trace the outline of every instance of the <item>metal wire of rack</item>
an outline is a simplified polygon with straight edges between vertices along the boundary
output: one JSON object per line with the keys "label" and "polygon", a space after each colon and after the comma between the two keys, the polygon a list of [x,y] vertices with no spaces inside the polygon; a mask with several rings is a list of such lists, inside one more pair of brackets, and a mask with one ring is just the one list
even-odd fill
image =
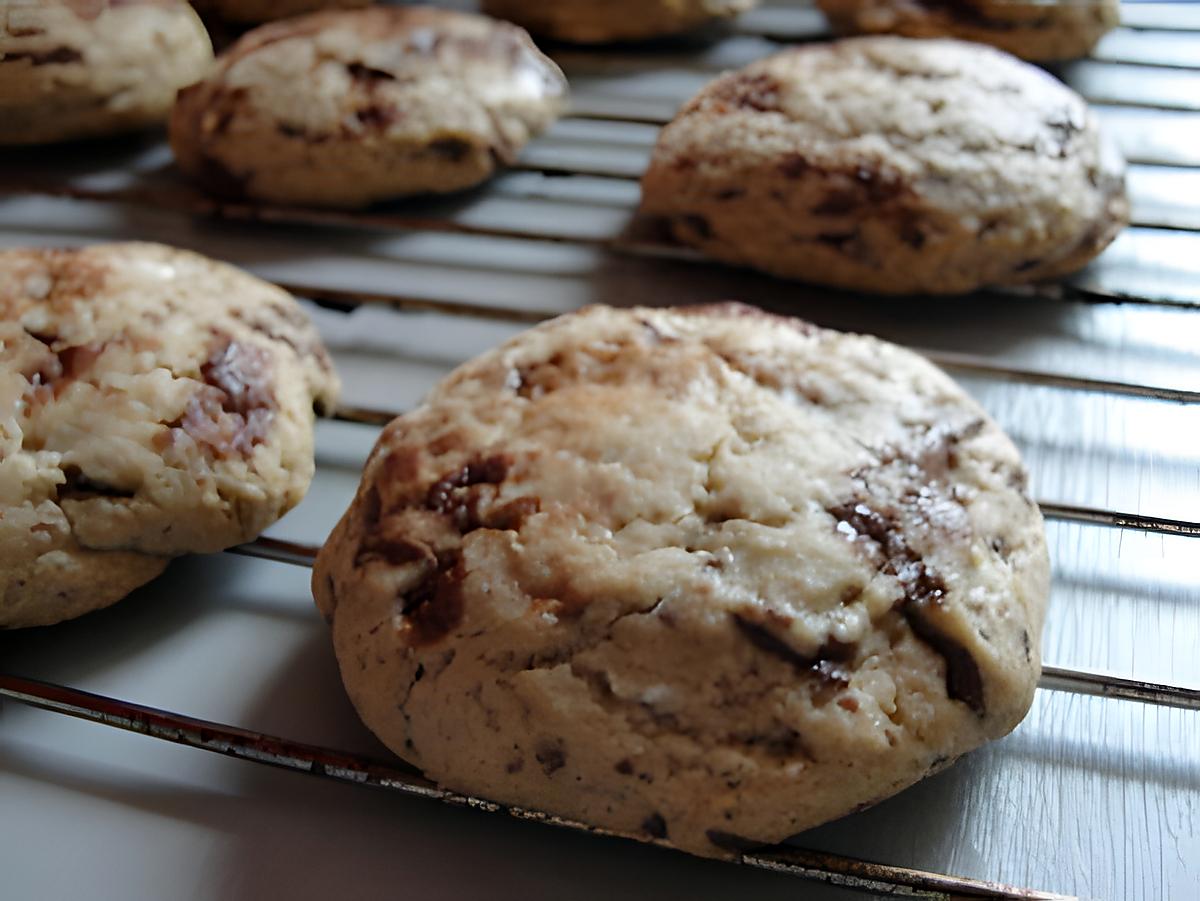
{"label": "metal wire of rack", "polygon": [[[51,153],[40,159],[18,155],[9,180],[0,175],[5,194],[56,196],[274,226],[317,226],[366,235],[390,232],[456,234],[482,239],[552,243],[692,267],[711,264],[635,223],[636,184],[656,129],[691,91],[721,68],[743,64],[787,42],[825,37],[823,20],[813,10],[772,4],[739,20],[733,36],[705,51],[668,49],[645,53],[562,52],[558,55],[573,84],[574,107],[562,124],[528,149],[516,172],[465,198],[420,202],[358,214],[216,202],[179,183],[161,146],[140,147],[97,165]],[[1200,11],[1167,4],[1125,5],[1123,27],[1103,42],[1092,59],[1059,68],[1058,73],[1088,97],[1123,140],[1130,161],[1134,224],[1129,234],[1093,267],[1063,284],[983,293],[987,302],[1125,304],[1188,310],[1200,307],[1200,124]],[[593,828],[535,811],[509,808],[443,790],[401,763],[384,764],[350,753],[296,742],[15,675],[0,675],[0,698],[259,763],[592,832]],[[918,897],[1036,898],[1062,897],[1022,887],[798,849],[789,845],[745,852],[741,863],[864,891]],[[1200,385],[1157,384],[994,361],[989,355],[916,347],[939,365],[966,376],[1185,407],[1200,404]],[[531,323],[561,311],[485,297],[466,302],[430,292],[387,290],[278,278],[285,289],[342,313],[370,307],[505,323]],[[1138,680],[1081,668],[1045,665],[1041,688],[1200,711],[1200,687]],[[1046,519],[1171,536],[1200,537],[1200,521],[1042,499]],[[230,553],[308,567],[317,549],[310,544],[263,537]],[[403,410],[346,405],[334,417],[354,425],[379,426]],[[514,224],[509,215],[513,203],[531,204],[536,214]],[[797,285],[790,298],[807,299],[830,293]],[[584,209],[600,215],[588,221],[568,214]],[[655,81],[629,80],[630,72],[654,74]]]}

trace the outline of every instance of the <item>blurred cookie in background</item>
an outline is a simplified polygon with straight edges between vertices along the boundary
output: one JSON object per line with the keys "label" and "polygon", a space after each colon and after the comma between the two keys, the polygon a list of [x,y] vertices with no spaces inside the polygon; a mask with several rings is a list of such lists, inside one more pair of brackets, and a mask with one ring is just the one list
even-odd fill
{"label": "blurred cookie in background", "polygon": [[878,36],[799,46],[721,76],[702,89],[662,131],[643,182],[642,213],[665,223],[676,239],[718,259],[809,282],[880,293],[966,293],[984,286],[1029,283],[1072,273],[1102,251],[1129,220],[1122,158],[1101,135],[1096,119],[1081,97],[1041,69],[992,48],[949,39],[924,40]]}
{"label": "blurred cookie in background", "polygon": [[210,39],[194,10],[183,0],[100,0],[88,3],[48,0],[33,5],[0,5],[0,144],[38,144],[125,132],[161,123],[168,115],[177,90],[205,76],[213,57]]}
{"label": "blurred cookie in background", "polygon": [[558,67],[540,52],[522,28],[482,16],[426,7],[376,7],[358,11],[320,13],[265,25],[246,34],[219,57],[213,76],[181,93],[171,119],[170,138],[180,168],[207,190],[218,195],[280,203],[354,208],[405,195],[455,191],[476,185],[516,158],[525,143],[557,118],[567,95],[567,82]]}
{"label": "blurred cookie in background", "polygon": [[680,34],[752,8],[758,0],[482,0],[483,12],[510,20],[526,28],[536,36],[574,43],[591,44],[648,39]]}
{"label": "blurred cookie in background", "polygon": [[1040,0],[957,0],[953,2],[932,2],[928,0],[817,0],[817,4],[826,15],[836,31],[846,34],[891,33],[911,37],[953,37],[992,45],[1025,59],[1043,61],[1074,59],[1088,54],[1100,38],[1119,23],[1119,0],[1070,0],[1063,2]]}
{"label": "blurred cookie in background", "polygon": [[360,8],[370,5],[371,0],[192,0],[192,5],[205,16],[212,16],[230,23],[255,24],[323,10]]}

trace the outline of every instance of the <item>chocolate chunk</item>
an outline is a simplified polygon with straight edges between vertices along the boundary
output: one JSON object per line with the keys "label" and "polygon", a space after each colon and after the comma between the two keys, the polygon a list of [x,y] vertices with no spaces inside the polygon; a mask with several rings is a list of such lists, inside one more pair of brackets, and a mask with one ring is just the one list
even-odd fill
{"label": "chocolate chunk", "polygon": [[493,455],[486,458],[479,458],[444,476],[430,486],[427,492],[425,504],[428,509],[445,514],[450,513],[455,505],[455,492],[459,489],[482,483],[498,484],[506,478],[510,459],[502,455]]}
{"label": "chocolate chunk", "polygon": [[225,338],[213,347],[208,358],[200,367],[201,376],[205,382],[221,391],[225,396],[223,406],[227,411],[245,415],[254,410],[273,407],[275,403],[270,376],[270,357],[261,347]]}
{"label": "chocolate chunk", "polygon": [[945,659],[946,667],[947,696],[965,703],[981,716],[985,711],[982,680],[977,663],[964,646],[938,627],[935,610],[943,602],[947,589],[940,575],[925,563],[919,554],[909,546],[894,516],[880,512],[861,502],[855,502],[827,510],[838,521],[839,527],[848,526],[853,540],[867,539],[874,547],[866,553],[871,554],[882,572],[895,576],[906,594],[897,604],[914,634]]}
{"label": "chocolate chunk", "polygon": [[65,465],[62,470],[66,481],[57,487],[57,501],[69,500],[82,501],[100,498],[117,499],[129,499],[134,497],[136,492],[125,489],[121,489],[87,477],[77,465]]}
{"label": "chocolate chunk", "polygon": [[812,208],[813,213],[819,215],[843,215],[853,211],[860,205],[860,199],[857,192],[847,189],[840,189],[829,192],[822,201]]}
{"label": "chocolate chunk", "polygon": [[926,241],[926,236],[919,223],[917,217],[911,214],[905,214],[899,222],[899,236],[904,242],[915,250],[921,249]]}
{"label": "chocolate chunk", "polygon": [[865,191],[869,200],[873,203],[881,203],[895,198],[905,191],[905,185],[896,175],[889,171],[877,171],[859,165],[853,173],[855,180]]}
{"label": "chocolate chunk", "polygon": [[436,564],[435,554],[427,545],[400,537],[391,537],[370,533],[364,539],[355,558],[355,565],[359,566],[374,560],[381,560],[393,566],[424,560]]}
{"label": "chocolate chunk", "polygon": [[247,193],[247,185],[250,179],[250,173],[242,174],[236,173],[217,157],[202,152],[198,157],[195,175],[198,182],[208,191],[220,197],[237,200],[246,198]]}
{"label": "chocolate chunk", "polygon": [[535,756],[547,776],[551,775],[564,767],[566,760],[566,753],[561,743],[542,742],[536,749]]}
{"label": "chocolate chunk", "polygon": [[19,61],[28,61],[35,67],[44,65],[76,63],[84,60],[82,55],[77,49],[61,46],[52,50],[36,52],[32,51],[10,51],[0,58],[0,63]]}
{"label": "chocolate chunk", "polygon": [[652,837],[658,839],[663,839],[667,838],[667,826],[665,821],[660,813],[656,812],[646,818],[642,824],[642,830]]}
{"label": "chocolate chunk", "polygon": [[508,529],[520,524],[524,517],[536,511],[540,503],[536,498],[519,498],[493,512],[495,520],[483,513],[483,507],[495,496],[495,489],[481,490],[478,486],[493,486],[505,481],[510,460],[501,454],[486,458],[479,458],[442,477],[428,488],[425,499],[425,508],[449,517],[459,532],[464,534],[479,528],[493,528]]}
{"label": "chocolate chunk", "polygon": [[460,162],[470,155],[472,148],[472,143],[460,138],[443,138],[431,142],[427,148],[429,153],[450,162]]}
{"label": "chocolate chunk", "polygon": [[[59,398],[71,383],[84,377],[107,348],[107,342],[92,342],[85,345],[69,346],[55,352],[53,357],[42,361],[40,367],[22,374],[29,380],[33,387],[51,386],[53,397]],[[42,338],[30,335],[50,347],[59,339],[53,336]],[[46,399],[45,394],[36,395],[41,399]]]}
{"label": "chocolate chunk", "polygon": [[693,237],[702,240],[710,240],[714,236],[710,223],[705,217],[694,214],[686,214],[679,217],[678,221],[680,226]]}
{"label": "chocolate chunk", "polygon": [[1051,133],[1054,145],[1051,149],[1057,157],[1064,158],[1068,156],[1070,146],[1076,136],[1081,133],[1085,123],[1076,120],[1071,109],[1067,108],[1060,111],[1059,114],[1047,119],[1044,124]]}
{"label": "chocolate chunk", "polygon": [[779,110],[781,84],[776,78],[766,73],[762,73],[754,75],[737,74],[724,80],[713,94],[713,98],[729,105],[736,109],[752,109],[762,112],[774,112]]}
{"label": "chocolate chunk", "polygon": [[840,251],[844,251],[851,243],[857,239],[858,235],[857,230],[849,233],[826,233],[818,234],[815,240],[818,242],[834,248]]}
{"label": "chocolate chunk", "polygon": [[631,759],[625,758],[615,763],[614,770],[619,774],[628,776],[633,774],[633,765]]}
{"label": "chocolate chunk", "polygon": [[944,658],[947,668],[946,681],[948,697],[964,702],[981,717],[986,711],[984,700],[982,679],[977,662],[962,644],[940,630],[930,610],[932,602],[926,599],[905,604],[903,613],[914,633]]}
{"label": "chocolate chunk", "polygon": [[785,177],[791,179],[798,179],[807,173],[811,167],[807,158],[798,153],[791,153],[783,156],[778,164],[778,171]]}
{"label": "chocolate chunk", "polygon": [[798,732],[791,727],[782,727],[761,737],[749,740],[747,744],[760,744],[770,756],[782,759],[791,759],[802,757],[811,761],[815,759]]}
{"label": "chocolate chunk", "polygon": [[430,567],[418,585],[402,597],[403,605],[401,612],[411,633],[410,644],[415,647],[432,644],[444,638],[461,623],[465,607],[462,592],[462,584],[466,577],[465,566],[457,553],[441,555],[437,560],[436,566]]}
{"label": "chocolate chunk", "polygon": [[832,638],[828,639],[813,656],[802,654],[764,625],[754,621],[745,613],[735,613],[731,615],[736,626],[751,643],[760,649],[791,664],[799,671],[805,671],[817,676],[822,683],[838,691],[849,683],[849,671],[841,665],[853,659],[858,650],[854,643],[844,643]]}
{"label": "chocolate chunk", "polygon": [[714,845],[725,850],[739,853],[753,850],[766,846],[763,842],[753,840],[717,829],[708,829],[705,834],[709,841]]}
{"label": "chocolate chunk", "polygon": [[373,103],[355,112],[355,119],[365,127],[383,129],[399,119],[402,115],[396,108]]}
{"label": "chocolate chunk", "polygon": [[742,614],[735,613],[731,615],[736,626],[753,645],[771,655],[779,658],[802,670],[810,668],[813,663],[813,659],[800,653],[761,624],[752,621]]}
{"label": "chocolate chunk", "polygon": [[264,441],[274,417],[276,403],[272,389],[270,357],[262,348],[236,341],[218,334],[207,359],[200,367],[200,376],[205,384],[193,394],[182,416],[166,426],[171,429],[181,429],[199,444],[207,446],[215,456],[223,458],[238,454],[248,457],[253,448]]}
{"label": "chocolate chunk", "polygon": [[396,76],[392,72],[368,66],[359,62],[347,63],[345,68],[353,80],[366,82],[392,80],[396,80]]}

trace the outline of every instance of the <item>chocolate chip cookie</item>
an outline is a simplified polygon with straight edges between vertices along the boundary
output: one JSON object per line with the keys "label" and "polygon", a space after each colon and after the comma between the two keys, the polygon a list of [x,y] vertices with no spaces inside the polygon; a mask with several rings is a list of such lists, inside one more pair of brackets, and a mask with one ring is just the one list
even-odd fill
{"label": "chocolate chip cookie", "polygon": [[128,131],[164,122],[178,89],[203,77],[212,61],[212,49],[207,33],[192,8],[180,0],[49,0],[30,4],[0,3],[0,144],[38,144]]}
{"label": "chocolate chip cookie", "polygon": [[520,24],[539,36],[570,42],[589,44],[648,39],[687,32],[710,22],[732,16],[753,7],[757,0],[553,0],[483,0],[483,11]]}
{"label": "chocolate chip cookie", "polygon": [[348,9],[368,6],[372,0],[192,0],[192,5],[203,14],[214,16],[231,23],[255,24],[328,9]]}
{"label": "chocolate chip cookie", "polygon": [[881,0],[816,0],[836,31],[849,34],[892,33],[912,37],[952,37],[989,44],[1026,59],[1042,61],[1073,59],[1087,54],[1102,36],[1119,23],[1119,0],[1071,0],[1067,2],[1047,2],[1041,0]]}
{"label": "chocolate chip cookie", "polygon": [[1103,138],[1084,100],[1044,71],[991,48],[953,40],[868,37],[794,48],[715,79],[690,101],[660,135],[643,184],[642,212],[665,220],[675,237],[715,258],[806,281],[882,293],[964,293],[983,286],[1033,282],[1071,273],[1102,251],[1129,220],[1122,159]]}
{"label": "chocolate chip cookie", "polygon": [[0,252],[0,628],[51,624],[112,604],[162,571],[172,556],[192,552],[213,552],[254,537],[302,498],[313,474],[313,410],[333,405],[339,385],[315,330],[296,302],[283,291],[235,269],[188,252],[151,244],[110,244],[74,250],[23,249]]}
{"label": "chocolate chip cookie", "polygon": [[215,194],[293,204],[357,207],[400,195],[461,190],[487,179],[499,165],[512,162],[526,142],[555,119],[565,100],[566,82],[558,68],[537,50],[523,29],[485,17],[423,7],[400,7],[321,13],[266,25],[248,33],[223,54],[212,77],[180,93],[171,121],[171,142],[181,169]]}
{"label": "chocolate chip cookie", "polygon": [[1030,705],[1039,673],[1040,632],[1049,587],[1043,524],[1015,447],[990,418],[944,374],[913,353],[869,337],[839,333],[732,304],[670,310],[590,308],[541,325],[454,371],[420,407],[387,426],[367,463],[357,496],[319,555],[312,581],[317,604],[329,621],[345,687],[367,725],[394,751],[452,789],[554,813],[707,856],[777,840],[891,795],[1018,724]]}

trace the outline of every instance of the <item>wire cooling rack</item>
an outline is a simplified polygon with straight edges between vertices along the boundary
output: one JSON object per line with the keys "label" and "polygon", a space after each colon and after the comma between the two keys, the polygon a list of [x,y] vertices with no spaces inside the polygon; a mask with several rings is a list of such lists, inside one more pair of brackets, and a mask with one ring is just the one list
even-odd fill
{"label": "wire cooling rack", "polygon": [[[1070,665],[1045,664],[1039,694],[1092,695],[1174,717],[1143,728],[1133,755],[1165,765],[1181,752],[1185,774],[1170,783],[1170,798],[1155,800],[1170,828],[1145,838],[1112,842],[1121,855],[1180,856],[1179,863],[1114,865],[1093,855],[1054,866],[1003,867],[1004,854],[983,855],[966,868],[978,875],[946,875],[929,867],[866,861],[850,854],[800,849],[804,841],[744,854],[741,863],[872,893],[922,897],[1059,898],[1023,883],[1097,896],[1184,896],[1189,884],[1198,889],[1200,847],[1191,809],[1200,806],[1200,674],[1192,660],[1177,659],[1200,636],[1194,571],[1200,430],[1200,209],[1200,6],[1177,4],[1126,4],[1122,27],[1104,39],[1092,57],[1054,70],[1090,101],[1129,159],[1133,224],[1093,266],[1060,284],[985,291],[966,299],[874,300],[764,278],[713,265],[633,220],[638,184],[659,125],[714,73],[765,55],[784,43],[825,37],[821,14],[796,4],[769,4],[739,19],[729,35],[712,44],[554,53],[573,83],[572,112],[528,149],[512,172],[465,196],[345,213],[213,201],[181,182],[161,139],[10,153],[0,157],[0,227],[4,243],[134,237],[170,240],[244,263],[311,302],[351,390],[333,428],[374,429],[411,405],[438,374],[470,353],[461,342],[448,350],[404,334],[414,329],[453,335],[470,331],[481,344],[590,300],[637,303],[737,297],[830,326],[876,332],[912,347],[958,376],[1011,431],[1028,458],[1055,549],[1055,593],[1046,647],[1069,650]],[[210,721],[15,673],[0,675],[0,698],[250,761],[591,832],[590,826],[444,791],[407,766]],[[1170,649],[1147,680],[1137,666],[1105,667],[1104,659],[1135,663],[1104,640],[1094,663],[1071,633],[1083,617],[1113,616],[1129,646],[1144,649],[1139,610],[1162,599],[1156,586],[1165,573],[1191,606],[1181,634],[1148,636]],[[314,542],[267,536],[230,553],[297,566],[311,566]],[[1128,542],[1160,540],[1160,564],[1135,552],[1131,575],[1096,563],[1094,545],[1118,563],[1130,554]],[[1076,729],[1049,738],[1036,754],[1052,758],[1054,741],[1084,746],[1082,760],[1105,739]],[[1138,828],[1128,811],[1091,824],[1102,834]],[[0,650],[20,660],[18,632]],[[1013,743],[1012,739],[989,751],[993,764]],[[1047,790],[1069,808],[1066,788]],[[318,488],[329,464],[318,455]],[[1107,867],[1111,879],[1086,872]]]}

